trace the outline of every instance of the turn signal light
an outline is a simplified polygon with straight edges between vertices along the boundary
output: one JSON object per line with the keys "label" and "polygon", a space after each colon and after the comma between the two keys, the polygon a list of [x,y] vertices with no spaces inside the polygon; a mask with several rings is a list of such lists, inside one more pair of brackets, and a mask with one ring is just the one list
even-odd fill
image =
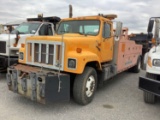
{"label": "turn signal light", "polygon": [[21,46],[23,49],[25,46],[25,44],[22,43]]}
{"label": "turn signal light", "polygon": [[147,65],[148,64],[151,68],[152,66],[151,57],[148,57]]}
{"label": "turn signal light", "polygon": [[80,48],[78,48],[76,49],[77,53],[81,53],[82,51],[82,49]]}

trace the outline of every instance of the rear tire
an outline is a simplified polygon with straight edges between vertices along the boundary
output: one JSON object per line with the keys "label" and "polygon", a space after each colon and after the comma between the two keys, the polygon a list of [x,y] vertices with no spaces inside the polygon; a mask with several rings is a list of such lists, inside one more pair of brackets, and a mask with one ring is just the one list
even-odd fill
{"label": "rear tire", "polygon": [[78,74],[75,79],[73,87],[73,97],[76,103],[77,102],[78,104],[85,105],[86,105],[90,103],[93,99],[97,86],[97,74],[94,68],[90,67],[86,67],[83,72],[82,74]]}
{"label": "rear tire", "polygon": [[[144,92],[144,101],[147,103],[154,104],[156,101],[156,96],[153,94],[149,92],[145,91]],[[146,77],[156,80],[157,79],[157,75],[148,73],[146,73]]]}
{"label": "rear tire", "polygon": [[141,57],[139,56],[137,60],[137,64],[133,67],[132,67],[130,71],[135,73],[139,73],[141,69]]}

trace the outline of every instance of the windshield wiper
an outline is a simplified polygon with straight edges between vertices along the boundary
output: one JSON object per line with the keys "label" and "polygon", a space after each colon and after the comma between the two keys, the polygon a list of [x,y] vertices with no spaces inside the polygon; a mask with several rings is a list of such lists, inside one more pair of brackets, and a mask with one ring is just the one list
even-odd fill
{"label": "windshield wiper", "polygon": [[78,33],[78,34],[87,36],[87,34],[80,32],[75,32],[73,33]]}

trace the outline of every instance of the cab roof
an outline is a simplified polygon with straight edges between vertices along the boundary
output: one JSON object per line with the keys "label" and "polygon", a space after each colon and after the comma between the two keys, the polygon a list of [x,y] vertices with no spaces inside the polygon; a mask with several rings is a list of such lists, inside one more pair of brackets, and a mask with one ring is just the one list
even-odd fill
{"label": "cab roof", "polygon": [[46,22],[57,23],[58,22],[62,19],[61,18],[56,16],[51,16],[53,17],[45,17],[31,18],[27,18],[27,21],[38,21],[43,22],[41,21]]}
{"label": "cab roof", "polygon": [[105,15],[101,14],[97,14],[99,15],[89,16],[84,16],[80,17],[68,18],[63,19],[62,21],[71,20],[79,20],[92,19],[105,19],[112,20],[118,17],[117,16],[116,14],[107,14]]}

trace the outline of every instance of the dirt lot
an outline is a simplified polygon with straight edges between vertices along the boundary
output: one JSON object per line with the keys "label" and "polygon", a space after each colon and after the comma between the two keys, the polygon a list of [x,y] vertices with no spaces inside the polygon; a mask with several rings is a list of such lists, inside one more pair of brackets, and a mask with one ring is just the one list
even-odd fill
{"label": "dirt lot", "polygon": [[4,73],[0,75],[0,89],[1,87],[0,94],[0,120],[160,120],[160,113],[159,115],[160,107],[160,100],[154,105],[150,105],[143,102],[143,92],[138,89],[138,76],[146,74],[143,70],[141,73],[137,74],[126,72],[120,74],[107,83],[103,88],[97,90],[95,97],[92,103],[86,106],[77,105],[71,98],[70,102],[60,103],[56,103],[45,105],[33,102],[32,101],[12,92],[8,90]]}

